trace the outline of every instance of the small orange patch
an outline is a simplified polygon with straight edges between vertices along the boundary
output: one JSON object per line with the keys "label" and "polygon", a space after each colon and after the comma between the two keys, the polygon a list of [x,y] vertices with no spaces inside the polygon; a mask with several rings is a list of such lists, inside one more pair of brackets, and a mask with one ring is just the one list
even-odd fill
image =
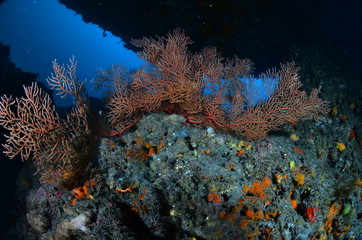
{"label": "small orange patch", "polygon": [[356,136],[356,132],[354,131],[352,131],[349,135],[348,140],[353,140]]}
{"label": "small orange patch", "polygon": [[292,204],[293,209],[296,209],[298,205],[298,201],[296,200],[290,200],[291,206]]}
{"label": "small orange patch", "polygon": [[75,198],[71,200],[70,203],[71,205],[75,205],[76,203],[76,198]]}
{"label": "small orange patch", "polygon": [[244,227],[246,227],[249,222],[247,219],[242,219],[239,226],[243,228]]}
{"label": "small orange patch", "polygon": [[89,183],[91,187],[97,186],[96,185],[93,179],[91,179],[90,178]]}
{"label": "small orange patch", "polygon": [[146,143],[145,142],[144,147],[148,149],[152,148],[152,145],[150,143]]}
{"label": "small orange patch", "polygon": [[338,215],[340,210],[342,209],[342,206],[343,205],[334,203],[329,209],[329,213],[327,215],[327,221],[325,223],[325,228],[328,234],[332,233],[333,229],[333,222],[334,218]]}
{"label": "small orange patch", "polygon": [[207,150],[202,150],[201,153],[208,155],[212,153],[212,150],[210,149],[205,149]]}
{"label": "small orange patch", "polygon": [[278,185],[279,184],[284,180],[282,179],[287,179],[288,176],[285,174],[286,175],[281,175],[277,173],[274,175],[276,182],[277,180]]}
{"label": "small orange patch", "polygon": [[228,219],[228,214],[224,212],[219,212],[218,216],[223,219]]}
{"label": "small orange patch", "polygon": [[157,153],[160,153],[160,150],[165,147],[165,143],[161,142],[157,147]]}
{"label": "small orange patch", "polygon": [[268,220],[272,218],[274,218],[278,215],[278,211],[274,211],[276,212],[268,213],[270,212],[265,212],[265,219]]}
{"label": "small orange patch", "polygon": [[303,151],[299,148],[295,146],[294,145],[293,150],[297,153],[304,154],[304,151]]}
{"label": "small orange patch", "polygon": [[296,181],[298,184],[300,186],[305,184],[305,176],[303,174],[299,174],[295,176],[296,180]]}
{"label": "small orange patch", "polygon": [[359,178],[353,183],[360,188],[362,188],[362,182],[360,178]]}
{"label": "small orange patch", "polygon": [[149,157],[155,154],[156,154],[156,152],[154,148],[152,147],[150,148],[149,148],[147,156]]}
{"label": "small orange patch", "polygon": [[142,137],[137,137],[139,138],[134,139],[134,141],[137,145],[141,145],[143,142]]}
{"label": "small orange patch", "polygon": [[253,194],[257,196],[262,199],[265,199],[266,195],[264,192],[264,190],[265,190],[272,184],[271,180],[267,177],[266,177],[262,180],[264,181],[255,181],[251,187],[250,187],[247,185],[246,184],[243,188],[243,191],[252,193]]}
{"label": "small orange patch", "polygon": [[132,192],[132,185],[127,188],[125,189],[116,188],[116,190],[115,188],[116,192],[123,194],[121,193]]}
{"label": "small orange patch", "polygon": [[74,189],[73,190],[73,194],[72,194],[75,198],[79,198],[86,197],[88,194],[88,184],[83,184],[85,185]]}
{"label": "small orange patch", "polygon": [[297,126],[297,122],[288,122],[287,124],[290,126],[295,127]]}
{"label": "small orange patch", "polygon": [[74,197],[74,199],[70,201],[70,204],[73,205],[76,203],[76,199],[79,198],[85,198],[92,199],[92,197],[93,196],[89,195],[89,191],[88,190],[90,185],[92,187],[96,185],[92,179],[90,180],[88,185],[87,183],[80,187],[76,188],[74,188],[72,194]]}
{"label": "small orange patch", "polygon": [[250,219],[252,220],[257,219],[261,219],[265,216],[263,216],[263,211],[259,209],[257,212],[252,211],[254,210],[248,209],[245,212],[245,216]]}
{"label": "small orange patch", "polygon": [[347,120],[348,116],[346,115],[340,115],[339,118],[339,120],[343,121]]}
{"label": "small orange patch", "polygon": [[141,194],[139,194],[137,198],[142,201],[143,199],[144,201],[147,191],[146,189],[143,189]]}
{"label": "small orange patch", "polygon": [[117,147],[115,146],[117,145],[113,142],[115,141],[109,140],[108,143],[111,148]]}
{"label": "small orange patch", "polygon": [[237,151],[236,155],[239,156],[243,155],[245,152],[245,150],[240,150],[238,151]]}
{"label": "small orange patch", "polygon": [[215,192],[208,194],[207,199],[209,202],[217,203],[221,203],[222,201],[219,195]]}

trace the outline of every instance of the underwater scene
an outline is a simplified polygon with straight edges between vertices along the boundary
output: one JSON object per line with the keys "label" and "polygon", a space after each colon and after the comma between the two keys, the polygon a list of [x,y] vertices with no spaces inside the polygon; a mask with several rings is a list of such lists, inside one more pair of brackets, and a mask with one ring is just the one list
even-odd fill
{"label": "underwater scene", "polygon": [[362,240],[362,1],[314,0],[299,1],[247,0],[136,0],[131,1],[95,0],[0,0],[0,121],[1,157],[0,240],[81,240],[235,240],[290,240],[319,239]]}

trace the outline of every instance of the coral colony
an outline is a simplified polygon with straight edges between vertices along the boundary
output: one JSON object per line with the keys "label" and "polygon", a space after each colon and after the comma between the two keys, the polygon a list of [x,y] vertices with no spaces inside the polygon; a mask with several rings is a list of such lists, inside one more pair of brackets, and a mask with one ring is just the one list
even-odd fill
{"label": "coral colony", "polygon": [[[134,45],[143,49],[139,56],[151,65],[137,71],[130,76],[122,67],[115,66],[107,71],[100,72],[97,77],[99,84],[111,83],[113,90],[108,103],[108,123],[111,127],[109,136],[120,136],[140,119],[146,113],[163,111],[184,116],[188,122],[198,126],[213,127],[221,132],[234,133],[249,140],[256,140],[265,138],[268,132],[285,123],[323,116],[328,110],[326,102],[319,99],[317,95],[320,89],[314,89],[309,96],[300,89],[301,85],[298,74],[298,68],[291,63],[282,66],[280,71],[272,70],[260,77],[266,80],[279,79],[278,85],[268,99],[256,105],[247,100],[245,84],[239,80],[251,74],[252,66],[250,60],[229,59],[224,62],[214,48],[206,48],[199,53],[194,54],[186,50],[191,41],[182,31],[177,30],[167,36],[156,39],[148,38],[133,41]],[[76,80],[77,62],[72,58],[68,67],[60,66],[55,60],[53,64],[54,73],[48,80],[49,85],[62,97],[72,96],[77,104],[64,120],[59,117],[49,97],[35,84],[25,88],[25,97],[14,100],[6,95],[1,98],[1,125],[10,132],[4,152],[11,158],[19,154],[24,161],[32,155],[43,182],[66,184],[83,172],[92,146],[95,126],[90,126],[89,118],[90,113],[82,84]],[[213,91],[204,92],[206,87]]]}
{"label": "coral colony", "polygon": [[[250,86],[254,86],[251,61],[247,59],[223,59],[213,47],[194,53],[187,49],[191,41],[181,30],[176,30],[163,37],[152,38],[148,37],[132,42],[143,50],[138,54],[147,64],[134,72],[117,65],[99,72],[95,78],[96,85],[107,93],[105,113],[100,116],[92,111],[82,83],[76,79],[77,63],[73,57],[66,66],[53,62],[53,73],[48,79],[49,86],[60,96],[73,98],[75,105],[67,115],[61,118],[50,98],[36,83],[24,88],[26,96],[14,99],[10,96],[2,96],[0,106],[0,123],[8,132],[5,153],[11,158],[19,155],[23,160],[32,159],[41,182],[27,196],[27,220],[30,227],[26,234],[49,239],[66,239],[72,236],[92,236],[96,239],[140,239],[140,233],[148,235],[147,239],[158,237],[169,239],[258,239],[262,236],[266,239],[326,238],[346,234],[351,226],[342,224],[342,211],[349,215],[348,207],[340,201],[321,201],[325,197],[311,192],[311,182],[317,181],[316,168],[301,156],[311,154],[308,149],[294,145],[300,139],[296,132],[289,137],[281,136],[267,137],[268,133],[285,125],[294,129],[297,121],[325,117],[329,111],[328,103],[318,97],[321,87],[313,89],[309,95],[302,90],[297,68],[294,63],[282,64],[280,70],[272,69],[258,77],[264,87],[263,92],[268,98],[259,99],[260,92],[251,90]],[[361,180],[357,178],[338,188],[351,195],[361,188]],[[322,147],[311,137],[309,143],[322,158]],[[339,152],[345,151],[343,143],[338,143]],[[321,128],[313,125],[311,129]]]}

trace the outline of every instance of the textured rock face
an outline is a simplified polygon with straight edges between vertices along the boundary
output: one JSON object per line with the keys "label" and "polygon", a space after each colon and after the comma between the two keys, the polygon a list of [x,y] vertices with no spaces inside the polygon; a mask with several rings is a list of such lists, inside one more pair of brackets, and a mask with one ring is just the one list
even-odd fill
{"label": "textured rock face", "polygon": [[86,226],[90,221],[92,214],[90,210],[78,215],[75,217],[70,219],[66,219],[57,224],[54,232],[50,234],[46,232],[50,229],[51,225],[50,220],[43,216],[37,214],[33,212],[29,212],[27,215],[28,222],[34,230],[41,234],[39,239],[46,240],[64,240],[69,239],[71,232],[78,230],[85,234],[89,233],[89,228]]}
{"label": "textured rock face", "polygon": [[45,233],[50,228],[51,224],[50,225],[50,220],[44,216],[36,214],[35,212],[31,212],[27,213],[27,219],[32,228],[36,230],[39,233]]}
{"label": "textured rock face", "polygon": [[54,233],[53,236],[50,236],[50,239],[59,240],[64,240],[69,238],[70,231],[79,230],[83,232],[88,232],[88,228],[85,226],[90,222],[91,212],[92,211],[87,211],[75,217],[70,220],[65,220],[61,222],[58,224]]}

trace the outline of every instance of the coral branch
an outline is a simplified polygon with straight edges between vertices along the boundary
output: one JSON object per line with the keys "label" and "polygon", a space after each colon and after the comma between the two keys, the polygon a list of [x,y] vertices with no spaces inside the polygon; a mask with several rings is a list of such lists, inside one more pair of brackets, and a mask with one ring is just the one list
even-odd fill
{"label": "coral branch", "polygon": [[[202,126],[212,126],[224,132],[235,133],[250,140],[255,140],[265,138],[268,132],[276,129],[281,125],[287,122],[322,117],[328,110],[328,103],[317,98],[320,88],[314,89],[309,96],[300,89],[302,85],[299,80],[298,69],[293,63],[282,65],[280,71],[273,69],[260,76],[266,86],[265,90],[269,97],[266,101],[257,102],[246,95],[252,93],[245,83],[239,79],[243,78],[251,82],[252,63],[247,59],[243,60],[236,58],[223,61],[214,48],[206,48],[199,53],[193,54],[186,48],[192,41],[180,30],[176,30],[165,37],[147,38],[132,41],[137,46],[144,49],[138,55],[150,64],[147,68],[139,70],[125,81],[122,87],[115,90],[108,105],[110,122],[115,126],[131,119],[136,119],[141,114],[153,111],[161,111],[167,109],[176,109],[176,113],[183,115],[192,123]],[[274,90],[275,81],[279,82]]]}
{"label": "coral branch", "polygon": [[61,119],[57,113],[53,104],[48,95],[40,89],[35,82],[29,87],[24,87],[25,92],[25,96],[19,99],[14,99],[5,95],[1,97],[0,108],[0,123],[5,129],[9,131],[9,135],[6,135],[5,154],[12,158],[18,155],[24,160],[29,158],[33,158],[37,171],[41,176],[41,181],[64,187],[69,187],[73,185],[84,172],[89,160],[89,156],[95,143],[95,139],[91,133],[87,116],[89,109],[82,93],[82,84],[79,84],[76,79],[76,63],[73,57],[67,67],[59,66],[54,60],[53,65],[54,73],[48,80],[50,85],[63,97],[70,94],[77,100],[76,105],[65,119]]}
{"label": "coral branch", "polygon": [[3,96],[1,99],[0,108],[0,123],[5,129],[10,130],[10,134],[7,138],[7,143],[3,145],[6,149],[5,153],[11,158],[19,154],[23,160],[29,158],[31,153],[41,150],[43,141],[47,140],[47,136],[50,132],[62,129],[59,117],[55,111],[55,109],[48,95],[41,90],[35,82],[29,87],[24,87],[25,93],[25,97],[13,100],[12,97]]}

